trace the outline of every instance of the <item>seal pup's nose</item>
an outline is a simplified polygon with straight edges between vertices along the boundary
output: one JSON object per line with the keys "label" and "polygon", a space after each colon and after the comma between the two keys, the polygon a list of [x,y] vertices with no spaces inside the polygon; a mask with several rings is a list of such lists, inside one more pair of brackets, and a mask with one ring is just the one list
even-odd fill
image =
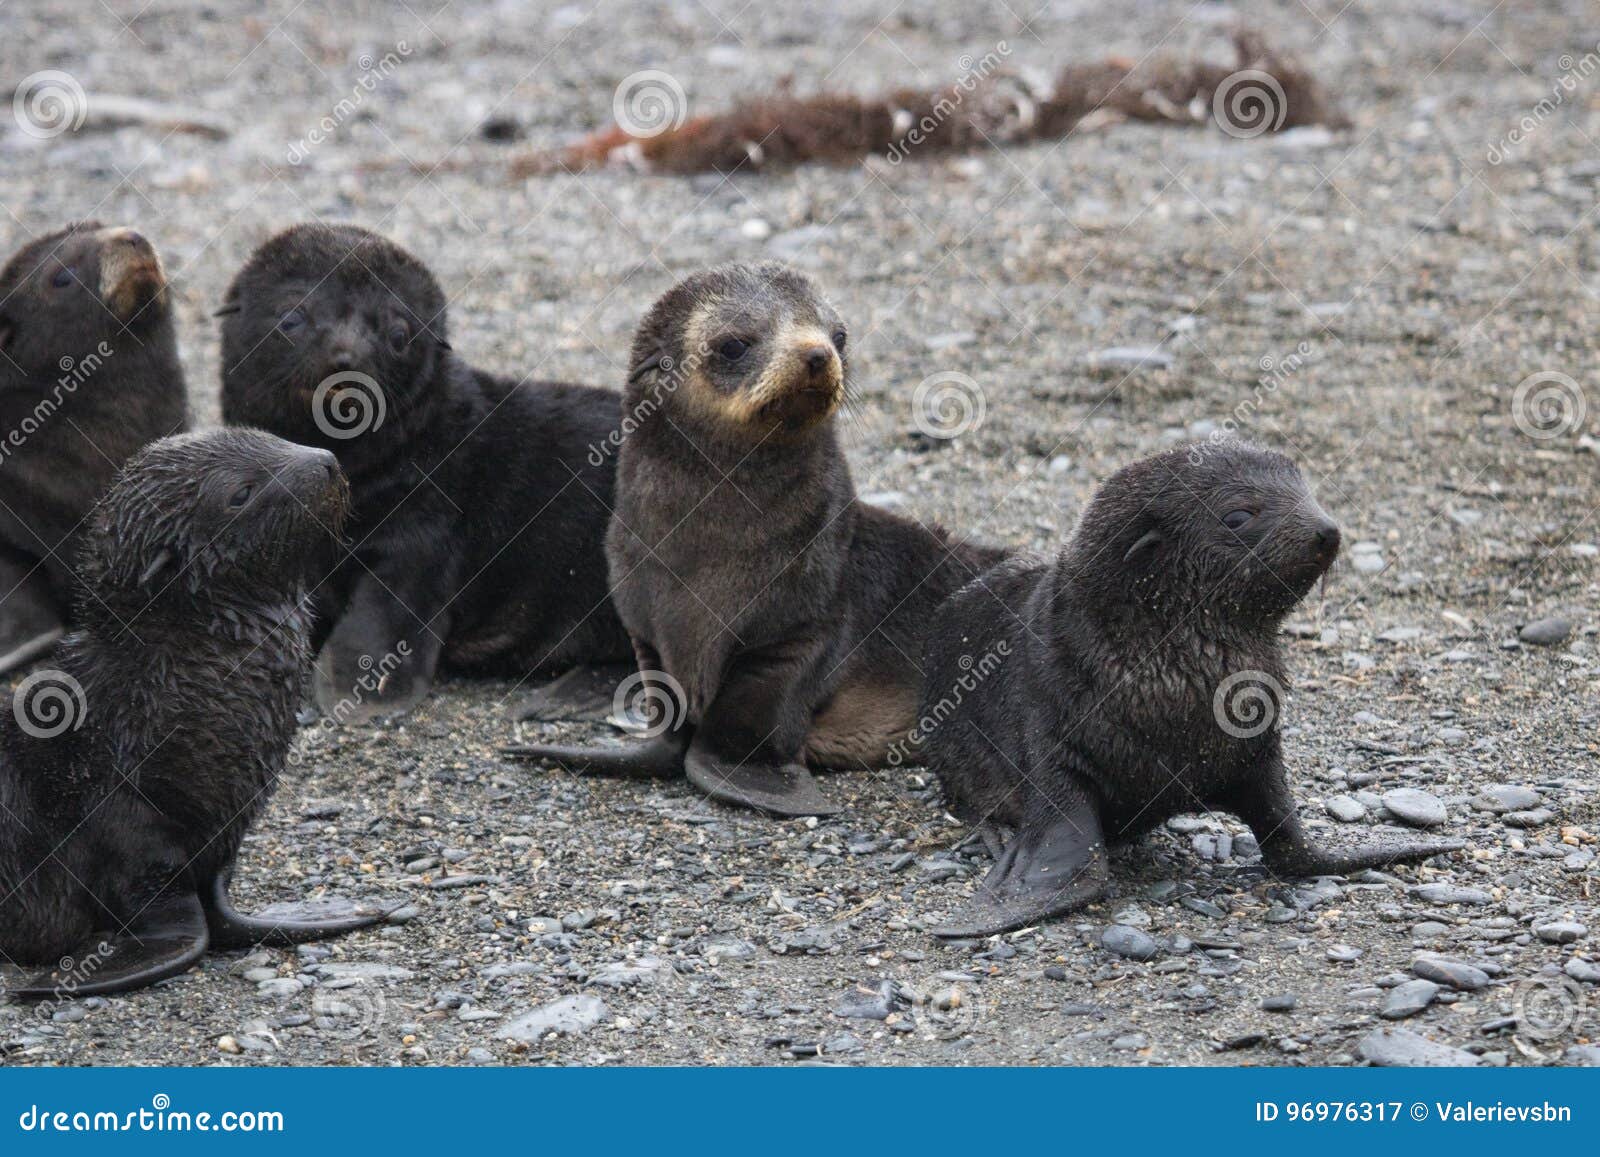
{"label": "seal pup's nose", "polygon": [[831,349],[821,346],[814,346],[802,354],[808,374],[814,378],[822,376],[827,370],[831,363],[833,355]]}

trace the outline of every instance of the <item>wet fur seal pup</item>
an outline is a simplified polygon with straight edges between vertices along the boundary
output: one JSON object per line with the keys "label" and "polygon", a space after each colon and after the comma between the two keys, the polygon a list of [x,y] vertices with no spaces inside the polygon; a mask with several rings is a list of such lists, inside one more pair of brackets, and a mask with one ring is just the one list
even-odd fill
{"label": "wet fur seal pup", "polygon": [[618,420],[618,395],[612,391],[561,383],[512,380],[475,370],[454,354],[446,338],[446,297],[423,263],[390,240],[352,225],[300,224],[262,243],[234,279],[222,310],[223,419],[335,452],[353,487],[352,547],[317,596],[323,632],[315,677],[316,702],[330,716],[358,719],[406,711],[425,698],[439,664],[467,673],[510,675],[551,674],[584,662],[627,663],[632,652],[608,598],[603,540],[612,501],[615,460],[595,449],[609,445]]}
{"label": "wet fur seal pup", "polygon": [[254,431],[220,430],[159,440],[133,457],[91,514],[79,566],[83,584],[75,631],[61,643],[55,670],[35,672],[0,711],[0,951],[10,961],[38,965],[73,954],[78,965],[28,979],[12,993],[24,998],[116,992],[146,985],[186,970],[208,949],[302,942],[365,927],[384,918],[375,911],[322,920],[241,916],[229,901],[229,882],[243,838],[271,794],[289,749],[310,654],[303,601],[309,569],[344,518],[348,492],[333,455]]}
{"label": "wet fur seal pup", "polygon": [[[998,860],[969,905],[935,933],[944,936],[988,936],[1087,905],[1107,890],[1106,842],[1130,840],[1181,812],[1214,808],[1234,813],[1252,827],[1269,870],[1287,875],[1340,874],[1460,848],[1460,842],[1381,842],[1335,851],[1314,846],[1298,818],[1284,766],[1277,718],[1286,679],[1278,638],[1280,623],[1330,567],[1340,547],[1340,530],[1314,499],[1291,460],[1239,441],[1176,448],[1123,468],[1098,489],[1066,547],[1054,559],[1008,559],[957,594],[942,608],[927,644],[922,710],[926,756],[960,817],[980,825]],[[1015,833],[1003,842],[993,838],[1002,825]]]}
{"label": "wet fur seal pup", "polygon": [[83,221],[38,238],[19,250],[0,270],[0,673],[18,668],[48,650],[67,628],[74,596],[73,571],[81,541],[83,520],[120,467],[140,446],[188,427],[187,401],[165,271],[153,245],[135,230]]}
{"label": "wet fur seal pup", "polygon": [[614,599],[634,645],[650,739],[622,747],[578,748],[538,744],[508,750],[585,771],[688,778],[711,797],[781,815],[829,814],[838,810],[820,791],[807,767],[881,766],[914,724],[922,636],[940,600],[1002,557],[1002,551],[952,542],[942,532],[858,501],[833,420],[850,390],[846,330],[839,314],[807,277],[780,264],[726,266],[689,276],[656,302],[636,333],[625,400],[616,512],[606,539]]}

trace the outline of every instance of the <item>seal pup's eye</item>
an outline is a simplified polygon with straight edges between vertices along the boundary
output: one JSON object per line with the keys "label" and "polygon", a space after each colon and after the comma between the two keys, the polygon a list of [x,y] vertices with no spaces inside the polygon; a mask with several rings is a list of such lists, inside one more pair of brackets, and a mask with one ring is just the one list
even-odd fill
{"label": "seal pup's eye", "polygon": [[1240,530],[1256,518],[1254,512],[1241,509],[1232,511],[1223,516],[1222,524],[1231,530]]}
{"label": "seal pup's eye", "polygon": [[245,483],[236,490],[230,498],[228,504],[231,509],[238,509],[244,507],[253,495],[255,490],[254,484]]}
{"label": "seal pup's eye", "polygon": [[295,308],[283,315],[278,324],[279,330],[286,333],[291,332],[301,327],[305,322],[305,315],[301,309]]}
{"label": "seal pup's eye", "polygon": [[392,350],[397,353],[404,352],[409,343],[411,334],[410,327],[403,321],[395,321],[390,325],[387,335],[388,342]]}
{"label": "seal pup's eye", "polygon": [[720,343],[718,347],[718,354],[728,361],[734,362],[742,358],[749,348],[749,343],[741,339],[731,338]]}
{"label": "seal pup's eye", "polygon": [[844,351],[847,340],[847,335],[846,331],[842,329],[838,329],[832,335],[832,342],[836,349],[841,353]]}
{"label": "seal pup's eye", "polygon": [[72,268],[63,266],[55,272],[51,280],[51,285],[56,288],[64,288],[72,284],[74,280]]}

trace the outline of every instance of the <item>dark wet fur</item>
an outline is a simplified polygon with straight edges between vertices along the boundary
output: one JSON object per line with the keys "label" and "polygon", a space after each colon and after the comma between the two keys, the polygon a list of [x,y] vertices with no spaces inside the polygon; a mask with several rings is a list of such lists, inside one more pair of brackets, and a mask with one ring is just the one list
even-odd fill
{"label": "dark wet fur", "polygon": [[[438,661],[465,672],[517,675],[552,673],[575,663],[627,659],[628,643],[607,598],[602,538],[613,492],[614,456],[602,452],[617,424],[618,398],[612,391],[541,381],[518,382],[472,369],[447,346],[445,297],[424,264],[381,236],[353,227],[306,224],[277,235],[257,249],[228,291],[223,328],[223,415],[229,423],[259,426],[286,438],[335,451],[351,480],[355,505],[349,533],[354,547],[319,593],[329,637],[320,666],[336,672],[337,687],[322,686],[319,699],[348,692],[363,654],[378,663],[404,640],[412,653],[383,696],[399,709],[424,695]],[[384,424],[353,439],[331,439],[314,422],[308,395],[319,382],[342,368],[365,372],[380,383],[387,404]],[[288,334],[278,324],[293,309],[304,319]],[[394,325],[405,326],[404,340],[391,345]]]}
{"label": "dark wet fur", "polygon": [[[38,625],[69,618],[74,596],[72,571],[81,545],[83,520],[123,463],[145,443],[186,429],[189,421],[184,380],[177,351],[169,292],[138,285],[117,312],[101,298],[102,243],[92,236],[104,227],[92,221],[78,223],[30,242],[0,269],[0,438],[7,439],[0,464],[0,630],[0,654],[10,649],[13,621]],[[122,243],[155,254],[142,239]],[[24,434],[25,424],[37,421],[37,430]],[[65,271],[65,285],[52,284]]]}
{"label": "dark wet fur", "polygon": [[[843,335],[837,316],[809,279],[780,265],[726,267],[694,275],[667,293],[648,314],[636,336],[624,413],[638,417],[621,451],[617,511],[606,540],[618,610],[634,640],[641,669],[663,671],[683,689],[683,726],[644,754],[634,774],[667,774],[687,748],[689,775],[715,796],[776,811],[830,810],[808,786],[805,797],[761,799],[739,788],[722,795],[696,775],[697,759],[717,768],[709,778],[787,768],[787,777],[804,783],[802,763],[847,766],[882,764],[889,743],[911,730],[922,637],[940,600],[1000,557],[999,551],[952,542],[941,532],[859,502],[830,417],[809,425],[786,422],[731,426],[704,408],[711,393],[735,402],[781,358],[792,356],[777,340],[783,332]],[[874,723],[849,752],[821,741],[819,722],[867,714]],[[686,328],[708,308],[719,315],[717,334],[701,334],[707,349],[692,348]],[[738,367],[719,361],[718,344],[735,331],[752,342]],[[697,364],[706,374],[705,389],[684,377]],[[848,393],[848,358],[841,358],[840,381]]]}
{"label": "dark wet fur", "polygon": [[348,493],[332,456],[253,431],[227,430],[164,439],[135,456],[91,515],[80,566],[84,584],[77,610],[79,629],[62,643],[55,668],[82,687],[82,709],[70,707],[77,724],[45,737],[23,729],[19,717],[59,725],[32,696],[0,711],[0,951],[11,963],[46,964],[72,954],[84,974],[41,978],[23,987],[22,995],[40,996],[61,985],[76,995],[133,987],[182,970],[210,944],[233,947],[252,938],[279,942],[359,927],[371,918],[318,928],[236,920],[225,892],[243,837],[270,797],[296,729],[295,713],[310,654],[303,603],[309,568],[344,517]]}
{"label": "dark wet fur", "polygon": [[[1277,695],[1287,684],[1278,640],[1280,623],[1334,561],[1338,528],[1318,506],[1289,459],[1240,443],[1226,442],[1169,451],[1119,470],[1095,495],[1069,544],[1055,559],[1010,559],[958,593],[943,607],[928,647],[922,710],[929,729],[927,756],[959,815],[972,822],[1011,827],[1017,832],[970,908],[942,930],[948,934],[993,933],[1078,907],[1102,895],[1107,883],[1105,843],[1132,839],[1179,813],[1216,809],[1236,813],[1254,829],[1268,869],[1286,875],[1333,874],[1436,854],[1459,844],[1407,842],[1328,851],[1312,846],[1297,817],[1282,760]],[[1228,677],[1246,672],[1234,693],[1249,685],[1264,688],[1271,724],[1248,738],[1231,735],[1216,720],[1216,690]],[[1248,697],[1227,717],[1237,730],[1255,730]],[[1221,520],[1237,510],[1256,512],[1253,521],[1234,531]]]}

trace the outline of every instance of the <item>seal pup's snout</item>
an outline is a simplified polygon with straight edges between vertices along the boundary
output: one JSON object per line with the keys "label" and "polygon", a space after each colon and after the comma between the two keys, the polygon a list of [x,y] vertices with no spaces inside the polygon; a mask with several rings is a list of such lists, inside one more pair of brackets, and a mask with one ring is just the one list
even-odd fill
{"label": "seal pup's snout", "polygon": [[99,230],[95,235],[100,250],[100,297],[121,321],[129,322],[164,293],[167,286],[166,275],[158,253],[148,239],[132,228],[114,227]]}
{"label": "seal pup's snout", "polygon": [[752,400],[760,416],[796,428],[810,426],[831,416],[843,400],[843,366],[837,350],[822,334],[809,331],[781,335],[779,349],[752,391]]}

